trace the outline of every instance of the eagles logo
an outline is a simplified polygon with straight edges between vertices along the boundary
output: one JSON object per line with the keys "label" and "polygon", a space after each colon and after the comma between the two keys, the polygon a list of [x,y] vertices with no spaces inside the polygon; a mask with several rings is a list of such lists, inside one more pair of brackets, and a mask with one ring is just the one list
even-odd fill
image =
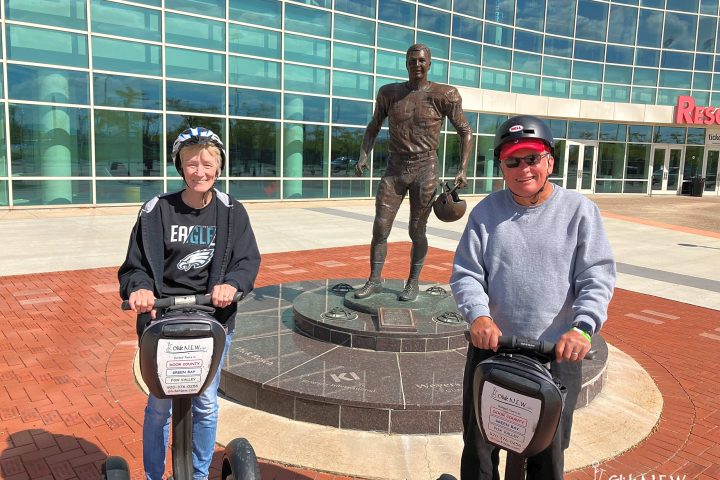
{"label": "eagles logo", "polygon": [[177,268],[181,270],[186,271],[193,269],[201,268],[207,265],[212,259],[214,252],[214,248],[204,249],[198,250],[186,256],[177,263]]}

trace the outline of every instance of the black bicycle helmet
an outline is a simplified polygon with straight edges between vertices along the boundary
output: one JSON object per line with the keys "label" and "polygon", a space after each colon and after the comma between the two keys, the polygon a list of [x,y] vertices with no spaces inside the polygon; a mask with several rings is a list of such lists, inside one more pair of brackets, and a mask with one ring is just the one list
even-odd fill
{"label": "black bicycle helmet", "polygon": [[178,135],[173,144],[171,156],[173,162],[178,172],[182,175],[180,152],[184,147],[191,145],[200,144],[200,145],[209,143],[215,146],[219,149],[221,154],[220,171],[224,169],[226,158],[226,154],[224,146],[221,140],[215,133],[208,129],[203,127],[194,127],[187,129]]}
{"label": "black bicycle helmet", "polygon": [[528,115],[518,115],[510,118],[497,128],[494,143],[494,153],[496,158],[499,158],[499,154],[502,147],[509,143],[516,143],[522,139],[537,139],[543,141],[547,146],[551,154],[553,154],[554,146],[554,141],[550,127],[540,119],[536,117]]}

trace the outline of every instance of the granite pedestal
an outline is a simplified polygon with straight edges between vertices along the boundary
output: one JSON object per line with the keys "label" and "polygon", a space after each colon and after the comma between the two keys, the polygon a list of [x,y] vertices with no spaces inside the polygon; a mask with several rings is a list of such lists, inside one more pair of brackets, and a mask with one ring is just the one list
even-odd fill
{"label": "granite pedestal", "polygon": [[[293,419],[341,428],[402,434],[433,434],[462,432],[462,381],[467,345],[463,333],[467,325],[448,313],[457,312],[448,286],[421,284],[421,293],[414,302],[398,302],[396,297],[402,289],[402,280],[387,280],[383,292],[358,302],[349,288],[363,286],[365,279],[332,279],[281,284],[256,289],[238,308],[235,332],[227,360],[223,368],[220,389],[224,395],[243,405]],[[600,391],[604,377],[607,350],[601,337],[594,339],[597,360],[584,362],[584,386],[578,406],[584,406]],[[380,304],[393,309],[410,309],[415,324],[408,328],[407,312],[398,316],[402,328],[380,329],[378,316]]]}

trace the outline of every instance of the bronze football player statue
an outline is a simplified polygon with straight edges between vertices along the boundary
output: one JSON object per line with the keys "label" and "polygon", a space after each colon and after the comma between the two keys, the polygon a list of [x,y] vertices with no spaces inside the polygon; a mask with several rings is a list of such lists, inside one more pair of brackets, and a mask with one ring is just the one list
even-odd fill
{"label": "bronze football player statue", "polygon": [[389,158],[386,171],[380,182],[376,197],[376,212],[373,227],[370,260],[371,274],[366,284],[355,291],[355,298],[365,298],[382,290],[381,274],[387,253],[387,239],[397,212],[406,194],[410,197],[410,220],[409,233],[412,243],[410,273],[399,300],[410,301],[416,299],[419,289],[419,277],[428,249],[426,226],[438,184],[437,155],[441,128],[444,117],[448,118],[460,136],[460,163],[454,183],[461,189],[467,185],[466,171],[472,137],[471,127],[462,109],[462,100],[456,88],[428,81],[427,75],[431,65],[431,53],[425,45],[417,44],[409,48],[406,55],[406,66],[409,78],[407,82],[384,85],[379,89],[373,116],[366,129],[358,162],[355,169],[357,176],[362,176],[364,169],[368,168],[368,156],[385,119],[389,118]]}

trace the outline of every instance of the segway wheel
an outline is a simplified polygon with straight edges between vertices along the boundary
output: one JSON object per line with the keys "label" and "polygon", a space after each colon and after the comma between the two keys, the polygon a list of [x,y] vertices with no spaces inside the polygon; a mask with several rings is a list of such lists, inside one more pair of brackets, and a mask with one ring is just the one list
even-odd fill
{"label": "segway wheel", "polygon": [[222,476],[222,480],[261,480],[259,466],[256,455],[249,441],[244,438],[236,438],[229,443],[226,447],[223,461]]}
{"label": "segway wheel", "polygon": [[102,467],[103,480],[130,480],[129,466],[126,460],[121,457],[113,456],[109,456]]}

